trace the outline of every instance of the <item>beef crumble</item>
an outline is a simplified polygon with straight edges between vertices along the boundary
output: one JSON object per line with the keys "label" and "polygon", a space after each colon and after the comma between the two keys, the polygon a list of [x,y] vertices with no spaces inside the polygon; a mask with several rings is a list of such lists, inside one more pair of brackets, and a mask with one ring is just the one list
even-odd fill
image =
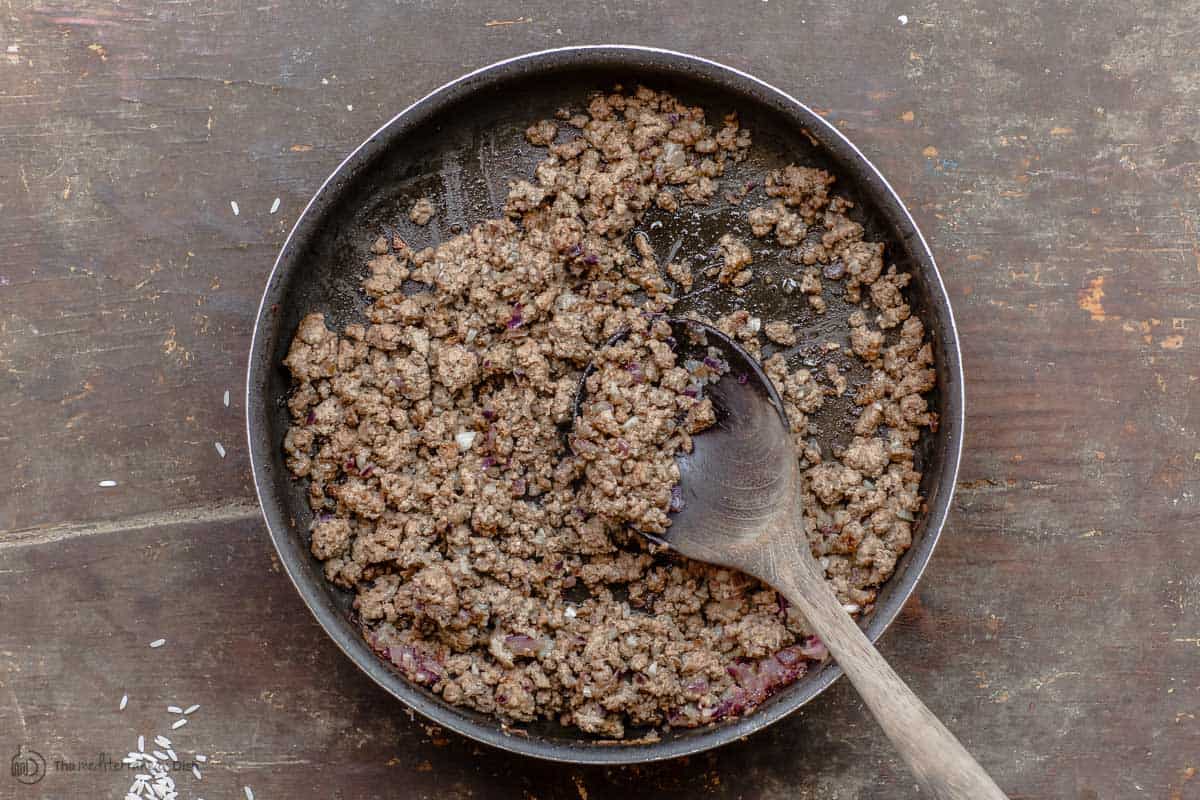
{"label": "beef crumble", "polygon": [[[715,129],[700,109],[648,89],[595,95],[584,113],[563,112],[526,130],[528,143],[548,150],[531,179],[512,182],[502,218],[487,221],[430,249],[414,252],[399,237],[375,241],[364,282],[367,322],[332,331],[318,312],[303,318],[285,362],[295,381],[285,446],[290,472],[305,480],[312,509],[311,548],[330,581],[356,593],[355,607],[370,643],[406,675],[451,702],[517,722],[549,717],[599,736],[621,738],[629,727],[697,726],[747,712],[826,654],[800,615],[768,587],[746,575],[657,553],[629,528],[666,532],[678,473],[673,456],[712,421],[712,406],[702,396],[703,371],[676,363],[663,316],[695,280],[687,262],[659,264],[645,239],[629,235],[648,208],[670,211],[715,197],[728,164],[744,159],[751,136],[731,114]],[[847,329],[848,351],[872,369],[870,380],[851,391],[844,379],[791,366],[781,351],[762,361],[783,399],[804,474],[805,532],[839,597],[851,612],[868,610],[911,540],[911,524],[921,504],[912,452],[922,429],[937,423],[923,396],[936,382],[923,328],[903,299],[908,275],[883,266],[882,245],[868,242],[824,171],[793,165],[765,176],[769,204],[746,211],[747,233],[794,249],[799,288],[820,312],[827,282],[842,282],[849,301],[860,304]],[[809,434],[809,418],[834,394],[846,391],[860,409],[845,450],[825,453]],[[760,321],[739,310],[712,322],[761,359],[764,343],[797,344],[790,323]],[[730,292],[755,280],[750,247],[732,232],[721,239],[717,285]],[[576,386],[593,359],[586,403],[566,445]],[[425,197],[412,208],[412,221],[425,225],[435,210]]]}

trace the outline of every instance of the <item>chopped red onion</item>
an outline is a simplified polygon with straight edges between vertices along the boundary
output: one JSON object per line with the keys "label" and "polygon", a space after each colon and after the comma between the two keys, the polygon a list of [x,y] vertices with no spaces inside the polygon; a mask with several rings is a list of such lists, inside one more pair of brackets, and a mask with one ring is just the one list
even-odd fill
{"label": "chopped red onion", "polygon": [[513,305],[512,313],[507,323],[507,329],[512,330],[519,328],[523,324],[524,320],[522,313],[523,309],[523,305],[519,303]]}
{"label": "chopped red onion", "polygon": [[781,650],[773,656],[779,661],[787,666],[793,666],[802,662],[804,657],[798,646],[792,646]]}
{"label": "chopped red onion", "polygon": [[524,634],[513,634],[505,637],[504,642],[505,647],[515,656],[520,657],[528,657],[536,655],[541,648],[541,643],[539,640]]}
{"label": "chopped red onion", "polygon": [[732,677],[741,685],[745,685],[752,680],[754,673],[754,666],[752,662],[742,660],[738,660],[726,667],[726,672]]}
{"label": "chopped red onion", "polygon": [[843,278],[846,271],[845,266],[841,261],[825,265],[822,271],[825,278],[832,280],[837,280]]}
{"label": "chopped red onion", "polygon": [[731,716],[737,716],[745,712],[747,708],[753,705],[749,700],[746,690],[739,686],[734,686],[726,690],[717,706],[713,711],[712,720],[719,720]]}
{"label": "chopped red onion", "polygon": [[829,656],[828,649],[820,638],[814,635],[804,640],[798,648],[800,652],[806,657],[810,659],[820,661],[825,659]]}
{"label": "chopped red onion", "polygon": [[390,661],[403,671],[410,680],[425,685],[431,685],[437,682],[441,677],[442,667],[440,663],[425,653],[410,645],[393,645],[387,648],[387,655]]}

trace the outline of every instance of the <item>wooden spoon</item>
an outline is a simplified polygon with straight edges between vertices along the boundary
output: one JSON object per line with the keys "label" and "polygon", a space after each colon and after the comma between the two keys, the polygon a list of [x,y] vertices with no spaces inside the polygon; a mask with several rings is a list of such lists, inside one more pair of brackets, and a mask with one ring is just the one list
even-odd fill
{"label": "wooden spoon", "polygon": [[674,514],[665,538],[654,540],[687,557],[741,571],[768,583],[800,610],[850,680],[919,783],[931,796],[943,800],[1005,800],[1006,796],[953,735],[898,676],[841,605],[812,554],[804,531],[800,469],[781,400],[770,380],[747,352],[714,328],[689,320],[671,320],[679,357],[704,358],[706,348],[692,343],[690,332],[703,332],[708,345],[718,348],[731,369],[717,382],[705,388],[717,411],[717,425],[695,436],[693,453],[679,455],[683,508]]}

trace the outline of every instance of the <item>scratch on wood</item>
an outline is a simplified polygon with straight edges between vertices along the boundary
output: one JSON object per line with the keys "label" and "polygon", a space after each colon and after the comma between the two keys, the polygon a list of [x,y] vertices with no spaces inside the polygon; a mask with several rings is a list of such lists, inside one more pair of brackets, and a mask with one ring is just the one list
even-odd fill
{"label": "scratch on wood", "polygon": [[0,533],[0,550],[12,547],[45,544],[86,536],[99,535],[181,524],[228,522],[256,517],[260,513],[257,504],[245,500],[222,505],[194,507],[131,516],[120,519],[95,523],[71,523],[55,526],[39,526]]}
{"label": "scratch on wood", "polygon": [[1170,800],[1182,800],[1183,796],[1182,792],[1185,785],[1193,779],[1197,775],[1197,770],[1193,765],[1181,770],[1181,778],[1178,787],[1172,788],[1170,796]]}
{"label": "scratch on wood", "polygon": [[485,27],[494,27],[515,25],[520,24],[530,23],[534,20],[529,17],[519,17],[519,18],[508,20],[491,20],[485,23]]}
{"label": "scratch on wood", "polygon": [[116,22],[86,17],[52,17],[51,22],[57,25],[94,27],[105,26],[112,26],[117,24]]}
{"label": "scratch on wood", "polygon": [[1200,237],[1197,236],[1196,226],[1189,216],[1181,211],[1181,215],[1185,229],[1188,234],[1191,244],[1191,248],[1195,262],[1197,272],[1200,273]]}
{"label": "scratch on wood", "polygon": [[1101,275],[1091,280],[1085,289],[1080,290],[1078,300],[1079,308],[1089,313],[1093,321],[1104,321],[1108,318],[1103,307],[1102,302],[1105,295],[1104,288],[1105,278]]}

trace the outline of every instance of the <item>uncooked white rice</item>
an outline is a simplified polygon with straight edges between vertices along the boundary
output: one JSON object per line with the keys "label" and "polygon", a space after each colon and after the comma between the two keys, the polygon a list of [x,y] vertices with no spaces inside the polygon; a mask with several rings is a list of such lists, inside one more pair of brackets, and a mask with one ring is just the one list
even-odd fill
{"label": "uncooked white rice", "polygon": [[195,758],[198,762],[203,763],[207,762],[207,756],[202,754],[195,754]]}
{"label": "uncooked white rice", "polygon": [[105,488],[109,488],[117,486],[117,482],[113,480],[102,480],[97,484],[101,487]]}
{"label": "uncooked white rice", "polygon": [[139,735],[138,740],[138,752],[144,752],[145,748],[145,743],[144,736]]}
{"label": "uncooked white rice", "polygon": [[166,638],[160,638],[150,643],[149,647],[153,648],[157,648],[163,646],[166,642]]}
{"label": "uncooked white rice", "polygon": [[167,706],[168,713],[175,714],[179,714],[183,713],[182,708],[174,705]]}
{"label": "uncooked white rice", "polygon": [[231,200],[230,203],[231,208],[234,215],[237,216],[240,214],[240,209],[238,203],[235,201]]}
{"label": "uncooked white rice", "polygon": [[188,716],[196,711],[200,708],[200,704],[194,704],[187,708],[182,712]]}
{"label": "uncooked white rice", "polygon": [[167,752],[169,758],[173,763],[179,760],[174,750],[168,749]]}
{"label": "uncooked white rice", "polygon": [[171,740],[164,736],[159,735],[155,737],[155,743],[163,747],[169,748],[172,744]]}
{"label": "uncooked white rice", "polygon": [[172,723],[172,730],[177,729],[187,724],[187,718],[182,718]]}
{"label": "uncooked white rice", "polygon": [[225,458],[226,452],[224,446],[219,442],[214,442],[214,446],[218,454],[221,458]]}
{"label": "uncooked white rice", "polygon": [[119,704],[119,710],[123,710],[127,707],[128,703],[128,694],[124,694]]}
{"label": "uncooked white rice", "polygon": [[244,793],[247,799],[248,800],[254,800],[254,794],[250,786],[244,786]]}
{"label": "uncooked white rice", "polygon": [[223,403],[225,407],[230,407],[230,390],[226,389],[223,396]]}
{"label": "uncooked white rice", "polygon": [[202,780],[201,772],[198,766],[194,765],[192,767],[192,771],[194,775],[197,780]]}
{"label": "uncooked white rice", "polygon": [[156,759],[161,760],[167,760],[168,758],[167,754],[158,750],[152,751]]}
{"label": "uncooked white rice", "polygon": [[279,210],[281,203],[281,199],[278,197],[276,197],[273,202],[270,211],[271,214],[275,214]]}

